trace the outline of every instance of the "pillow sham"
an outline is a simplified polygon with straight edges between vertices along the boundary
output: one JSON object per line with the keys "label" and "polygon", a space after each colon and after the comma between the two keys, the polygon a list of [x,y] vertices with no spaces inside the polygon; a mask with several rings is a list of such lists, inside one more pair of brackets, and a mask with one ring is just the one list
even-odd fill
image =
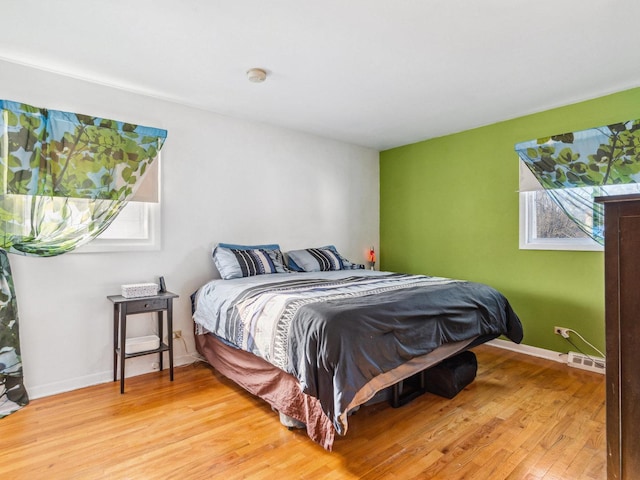
{"label": "pillow sham", "polygon": [[353,268],[353,264],[340,255],[334,246],[330,245],[325,247],[296,250],[287,252],[288,260],[288,266],[291,270],[301,272],[311,272],[340,270]]}
{"label": "pillow sham", "polygon": [[355,264],[348,260],[343,256],[339,253],[334,245],[329,245],[325,247],[322,248],[327,248],[333,251],[341,260],[343,264],[343,269],[364,269],[364,265],[362,264]]}
{"label": "pillow sham", "polygon": [[288,271],[284,263],[284,257],[278,245],[274,244],[253,246],[219,243],[214,249],[212,254],[214,262],[222,278],[227,279],[239,278],[264,274],[280,273],[284,273]]}

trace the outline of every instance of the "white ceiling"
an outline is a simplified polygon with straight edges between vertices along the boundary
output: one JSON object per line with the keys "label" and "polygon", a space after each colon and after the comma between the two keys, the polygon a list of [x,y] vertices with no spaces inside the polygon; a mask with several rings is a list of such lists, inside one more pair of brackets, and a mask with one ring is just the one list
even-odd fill
{"label": "white ceiling", "polygon": [[[255,120],[382,150],[576,102],[640,85],[640,0],[171,0],[1,0],[0,59],[17,62],[190,105],[218,113]],[[251,66],[267,69],[269,76],[263,84],[248,83],[245,73]]]}

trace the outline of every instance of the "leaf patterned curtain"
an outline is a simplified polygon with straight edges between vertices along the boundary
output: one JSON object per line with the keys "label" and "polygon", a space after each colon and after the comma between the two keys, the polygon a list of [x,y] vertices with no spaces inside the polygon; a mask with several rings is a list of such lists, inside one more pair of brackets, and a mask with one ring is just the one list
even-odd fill
{"label": "leaf patterned curtain", "polygon": [[517,144],[515,148],[521,160],[529,169],[552,199],[584,232],[600,244],[604,244],[604,212],[602,204],[594,202],[594,198],[599,196],[640,193],[640,119],[591,129],[542,138]]}
{"label": "leaf patterned curtain", "polygon": [[135,192],[149,166],[162,148],[167,132],[163,130],[78,114],[39,108],[16,102],[0,100],[0,419],[29,402],[23,385],[18,326],[17,305],[7,252],[36,256],[53,256],[68,252],[94,238],[107,228]]}

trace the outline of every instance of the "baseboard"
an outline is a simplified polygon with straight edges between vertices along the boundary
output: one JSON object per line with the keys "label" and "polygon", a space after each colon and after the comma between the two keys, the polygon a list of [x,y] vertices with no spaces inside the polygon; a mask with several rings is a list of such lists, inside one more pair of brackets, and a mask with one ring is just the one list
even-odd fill
{"label": "baseboard", "polygon": [[[66,392],[86,387],[113,381],[113,373],[111,370],[86,376],[70,379],[65,381],[52,383],[33,387],[27,387],[28,392],[30,399],[35,399]],[[508,350],[513,351],[562,363],[566,363],[567,354],[531,346],[519,344],[497,338],[486,343],[489,345]],[[126,375],[127,378],[152,372],[153,368],[137,365],[133,365],[132,368],[127,368]],[[181,366],[190,364],[194,362],[195,357],[189,354],[174,358],[174,366]]]}
{"label": "baseboard", "polygon": [[[66,392],[113,381],[113,371],[107,371],[67,380],[59,382],[55,382],[43,385],[30,387],[26,378],[26,383],[27,391],[30,399],[36,399]],[[131,369],[127,364],[126,373],[126,378],[153,372],[154,370],[149,363],[145,365],[132,365]],[[174,358],[174,367],[191,364],[195,361],[195,357],[189,354]],[[164,365],[165,371],[168,365]]]}
{"label": "baseboard", "polygon": [[500,348],[528,355],[546,359],[562,363],[567,363],[567,354],[532,346],[514,343],[510,341],[498,339],[493,339],[485,344],[490,345]]}
{"label": "baseboard", "polygon": [[102,372],[86,376],[73,378],[68,380],[36,386],[29,386],[28,377],[25,378],[25,385],[28,395],[31,400],[49,396],[107,382],[112,380],[113,372]]}

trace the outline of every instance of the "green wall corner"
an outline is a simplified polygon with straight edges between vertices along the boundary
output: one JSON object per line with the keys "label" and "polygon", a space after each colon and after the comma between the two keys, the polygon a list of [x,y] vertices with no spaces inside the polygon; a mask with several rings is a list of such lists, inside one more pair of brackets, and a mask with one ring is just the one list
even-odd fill
{"label": "green wall corner", "polygon": [[[604,351],[604,260],[601,252],[520,250],[518,240],[519,219],[518,188],[518,157],[514,150],[514,144],[526,140],[640,118],[640,87],[615,94],[381,152],[380,160],[380,265],[383,270],[459,278],[489,284],[504,293],[523,322],[525,334],[523,344],[560,352],[576,351],[565,340],[553,333],[553,326],[569,327],[575,330],[600,349]],[[594,351],[577,339],[576,344],[588,354]]]}

